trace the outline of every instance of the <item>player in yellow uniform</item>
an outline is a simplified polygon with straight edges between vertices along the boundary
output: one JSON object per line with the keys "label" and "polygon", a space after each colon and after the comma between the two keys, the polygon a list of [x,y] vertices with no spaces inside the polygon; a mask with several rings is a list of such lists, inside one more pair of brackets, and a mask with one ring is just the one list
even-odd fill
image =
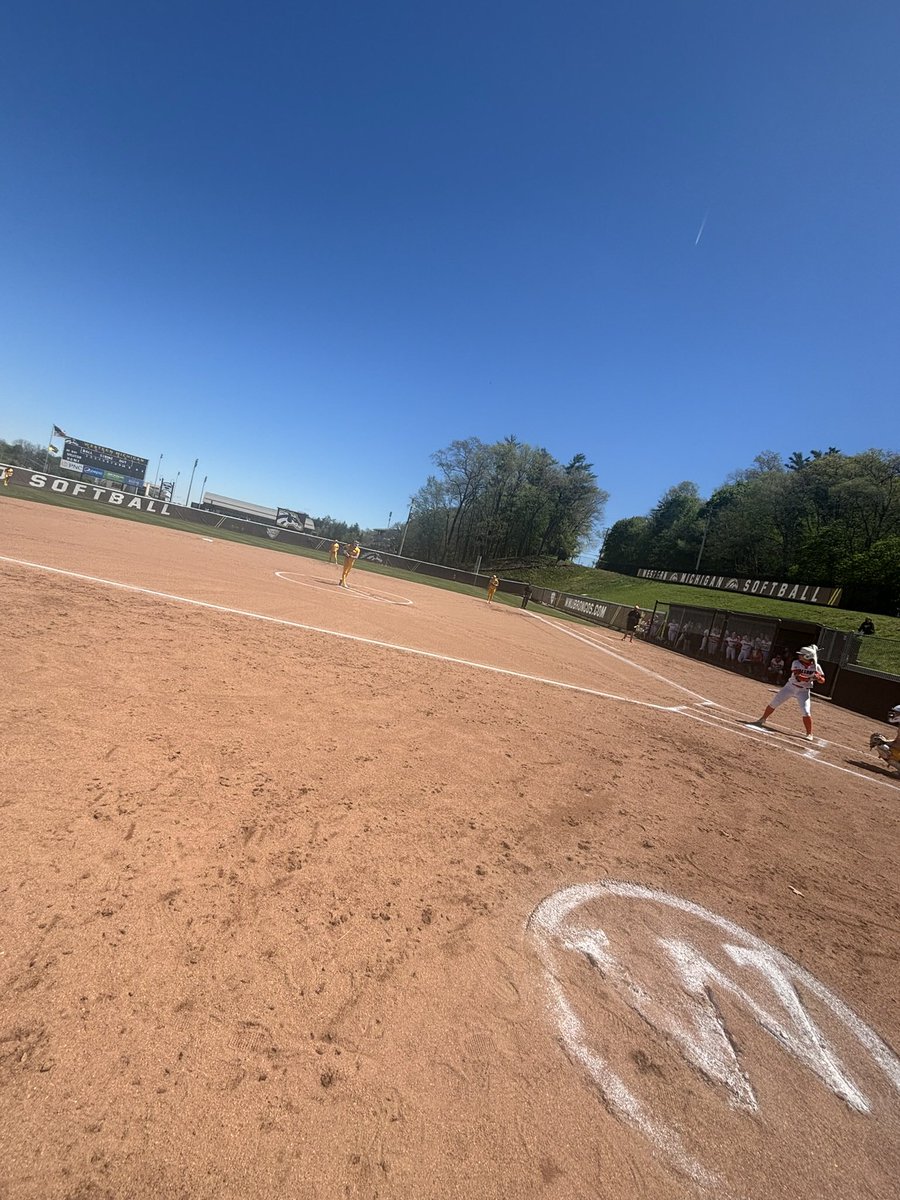
{"label": "player in yellow uniform", "polygon": [[358,558],[361,552],[359,541],[348,543],[344,556],[344,562],[342,574],[339,586],[344,587],[349,587],[347,579],[354,564]]}
{"label": "player in yellow uniform", "polygon": [[332,542],[330,550],[330,557],[329,562],[337,565],[339,548],[339,542],[336,540]]}
{"label": "player in yellow uniform", "polygon": [[493,601],[494,595],[499,585],[499,579],[494,573],[490,578],[487,587],[487,602],[489,603]]}
{"label": "player in yellow uniform", "polygon": [[[878,733],[873,733],[870,738],[870,748],[875,749],[880,758],[889,766],[900,772],[900,732],[891,740]],[[900,726],[900,704],[892,708],[887,716],[888,722],[895,726]]]}
{"label": "player in yellow uniform", "polygon": [[2,482],[4,487],[8,488],[9,482],[13,475],[13,467],[6,467],[2,474]]}

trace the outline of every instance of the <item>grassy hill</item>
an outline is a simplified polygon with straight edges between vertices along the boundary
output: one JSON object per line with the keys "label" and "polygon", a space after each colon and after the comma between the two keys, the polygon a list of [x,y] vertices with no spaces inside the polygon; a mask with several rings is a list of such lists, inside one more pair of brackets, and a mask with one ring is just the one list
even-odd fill
{"label": "grassy hill", "polygon": [[[558,564],[527,569],[501,571],[505,578],[528,580],[534,586],[542,586],[589,597],[652,609],[656,602],[678,603],[815,622],[843,631],[856,631],[864,618],[873,614],[846,609],[826,607],[644,579],[572,564]],[[860,649],[859,664],[900,675],[900,619],[880,615],[874,618],[878,636],[864,638]]]}

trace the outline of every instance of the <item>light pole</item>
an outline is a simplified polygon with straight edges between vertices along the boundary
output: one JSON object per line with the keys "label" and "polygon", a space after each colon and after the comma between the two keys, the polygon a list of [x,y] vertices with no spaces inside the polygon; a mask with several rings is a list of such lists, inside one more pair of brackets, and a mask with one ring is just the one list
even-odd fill
{"label": "light pole", "polygon": [[411,500],[408,516],[403,531],[398,551],[398,555],[402,555],[404,546],[413,508],[413,503]]}
{"label": "light pole", "polygon": [[190,503],[190,496],[192,488],[194,473],[200,459],[195,458],[191,474],[185,505],[185,507],[189,507]]}
{"label": "light pole", "polygon": [[157,467],[156,475],[154,481],[154,485],[155,487],[159,479],[159,475],[160,471],[161,463],[163,459],[163,454],[160,454]]}
{"label": "light pole", "polygon": [[702,539],[695,567],[695,573],[698,573],[700,568],[700,564],[704,550],[709,528],[711,512],[707,510]]}
{"label": "light pole", "polygon": [[175,494],[179,477],[180,477],[180,471],[176,473],[174,482],[172,487],[171,500],[172,504],[176,503],[175,498]]}
{"label": "light pole", "polygon": [[203,504],[203,498],[205,494],[205,489],[208,477],[205,475],[202,482],[200,490],[201,494],[201,499],[200,503]]}

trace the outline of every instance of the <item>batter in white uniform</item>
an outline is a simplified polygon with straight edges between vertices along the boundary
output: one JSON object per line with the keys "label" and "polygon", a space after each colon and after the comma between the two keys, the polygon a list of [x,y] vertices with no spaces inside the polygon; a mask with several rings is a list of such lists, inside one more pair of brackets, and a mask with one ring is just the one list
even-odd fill
{"label": "batter in white uniform", "polygon": [[811,690],[814,682],[825,683],[825,677],[817,665],[817,647],[812,645],[804,647],[797,651],[797,657],[792,664],[790,679],[771,699],[762,717],[758,720],[749,724],[758,728],[765,728],[767,720],[774,710],[789,699],[795,699],[801,709],[807,740],[813,741],[811,710]]}

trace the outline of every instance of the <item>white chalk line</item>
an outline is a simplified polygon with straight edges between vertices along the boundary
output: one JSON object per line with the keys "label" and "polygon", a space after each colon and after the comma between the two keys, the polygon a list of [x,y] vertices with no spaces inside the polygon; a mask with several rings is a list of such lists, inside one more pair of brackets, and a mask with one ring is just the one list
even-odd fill
{"label": "white chalk line", "polygon": [[[411,606],[415,603],[408,598],[385,592],[378,592],[372,589],[353,586],[352,588],[340,589],[341,594],[350,594],[373,602],[398,606]],[[298,578],[293,577],[297,573],[284,571],[274,571],[275,576],[285,581],[316,590],[321,590],[331,592],[335,586],[317,581]]]}
{"label": "white chalk line", "polygon": [[[759,1103],[734,1051],[718,1009],[708,1000],[710,982],[744,1007],[764,1030],[858,1114],[871,1114],[871,1102],[851,1077],[804,1006],[795,985],[801,985],[822,1001],[853,1035],[894,1088],[900,1092],[900,1062],[889,1046],[836,995],[798,964],[739,925],[692,902],[640,885],[612,880],[570,887],[545,898],[527,919],[526,934],[535,938],[559,1032],[570,1056],[583,1065],[613,1110],[661,1149],[673,1166],[721,1198],[721,1182],[689,1152],[676,1128],[660,1122],[588,1042],[587,1030],[561,986],[553,960],[553,947],[584,955],[627,1004],[664,1038],[678,1045],[683,1056],[709,1079],[724,1084],[738,1107],[754,1112]],[[583,905],[609,897],[649,902],[673,908],[717,927],[737,944],[723,940],[721,950],[737,967],[759,972],[779,1002],[784,1016],[776,1015],[684,938],[654,937],[672,967],[681,994],[694,1000],[694,1012],[683,1024],[645,989],[616,954],[604,928],[568,923],[570,916]]]}
{"label": "white chalk line", "polygon": [[549,619],[537,613],[531,613],[532,618],[544,624],[557,631],[591,646],[595,649],[629,666],[638,671],[649,675],[656,680],[685,693],[703,704],[713,706],[715,702],[688,688],[664,677],[660,674],[599,643],[587,636],[558,622]]}
{"label": "white chalk line", "polygon": [[45,572],[82,580],[124,591],[145,595],[220,613],[244,617],[286,627],[329,636],[348,641],[391,650],[409,655],[452,664],[588,695],[663,712],[670,710],[665,706],[600,690],[465,659],[317,626],[302,622],[194,599],[137,585],[123,583],[69,570],[0,555],[0,561]]}
{"label": "white chalk line", "polygon": [[715,721],[721,723],[715,727],[724,729],[735,736],[756,739],[761,735],[777,735],[768,742],[769,746],[853,776],[866,782],[896,790],[896,785],[888,779],[882,779],[877,776],[870,777],[858,771],[832,763],[819,756],[818,750],[830,746],[850,752],[860,753],[860,748],[848,746],[821,738],[815,738],[818,749],[808,745],[799,750],[786,741],[793,735],[773,727],[768,729],[748,732],[732,727],[730,714],[741,717],[740,711],[715,702],[612,650],[589,637],[571,630],[561,623],[549,619],[536,612],[528,615],[556,630],[583,642],[640,672],[648,674],[659,681],[695,697],[704,708],[704,716],[713,719],[705,720],[686,706],[667,706],[667,711],[678,713],[710,725]]}
{"label": "white chalk line", "polygon": [[[146,595],[190,606],[332,637],[342,640],[369,645],[435,661],[443,662],[609,700],[658,712],[669,712],[700,721],[715,728],[724,729],[736,736],[754,737],[739,730],[701,720],[700,715],[684,707],[659,704],[614,693],[452,656],[287,619],[199,600],[38,563],[0,555],[0,561],[44,572],[81,580],[133,593]],[[854,776],[867,784],[873,783],[896,790],[895,783],[832,764],[823,759],[816,759],[818,763]],[[528,614],[552,627],[553,623],[535,614]],[[775,743],[782,749],[797,754],[791,748]],[[714,703],[699,697],[706,705]]]}

